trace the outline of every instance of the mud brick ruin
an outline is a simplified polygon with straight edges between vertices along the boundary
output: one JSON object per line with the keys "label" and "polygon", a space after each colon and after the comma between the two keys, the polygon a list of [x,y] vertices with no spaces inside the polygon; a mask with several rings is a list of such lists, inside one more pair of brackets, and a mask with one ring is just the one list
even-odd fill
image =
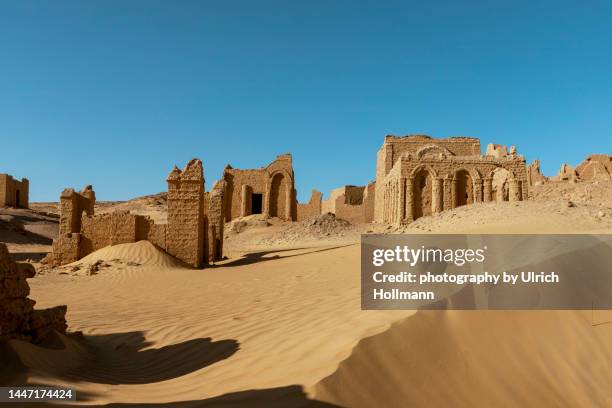
{"label": "mud brick ruin", "polygon": [[62,265],[76,261],[93,252],[106,246],[147,240],[168,253],[194,267],[201,267],[206,264],[221,259],[223,255],[223,225],[225,185],[224,181],[217,182],[211,191],[206,194],[205,189],[202,161],[193,158],[182,171],[175,166],[167,178],[168,188],[168,224],[157,224],[149,217],[133,214],[128,211],[119,211],[98,215],[94,214],[95,194],[90,185],[79,193],[71,189],[65,189],[60,196],[60,229],[58,238],[53,243],[53,251],[47,261],[54,265]]}
{"label": "mud brick ruin", "polygon": [[0,341],[17,339],[39,343],[44,342],[54,330],[64,334],[67,327],[65,317],[67,306],[59,306],[48,309],[34,310],[35,301],[28,298],[30,289],[26,279],[35,276],[35,270],[32,265],[25,263],[16,263],[10,258],[8,250],[5,244],[0,243]]}
{"label": "mud brick ruin", "polygon": [[540,167],[540,162],[536,159],[532,164],[527,167],[527,171],[528,183],[530,187],[533,186],[542,184],[547,182],[549,180],[542,173]]}
{"label": "mud brick ruin", "polygon": [[574,169],[569,164],[563,164],[555,177],[551,178],[551,181],[567,181],[571,182],[586,181],[612,181],[612,155],[598,154],[589,155],[585,160]]}
{"label": "mud brick ruin", "polygon": [[11,175],[5,174],[0,174],[0,207],[29,208],[29,183],[28,179],[24,178],[20,181],[14,179]]}
{"label": "mud brick ruin", "polygon": [[423,135],[415,135],[400,137],[388,135],[377,155],[374,220],[378,222],[403,224],[411,222],[419,217],[473,203],[495,201],[518,201],[528,199],[528,183],[525,159],[516,153],[516,149],[512,146],[507,152],[505,147],[497,145],[488,145],[486,155],[481,155],[480,139],[465,137],[453,137],[445,139],[436,139]]}
{"label": "mud brick ruin", "polygon": [[367,223],[372,222],[374,218],[375,198],[375,182],[371,182],[366,186],[356,186],[348,185],[331,191],[328,199],[323,201],[322,206],[322,213],[333,213],[339,218],[355,223]]}
{"label": "mud brick ruin", "polygon": [[305,220],[320,215],[322,212],[322,200],[323,194],[316,189],[312,189],[310,198],[308,203],[297,203],[297,207],[296,220],[299,221]]}
{"label": "mud brick ruin", "polygon": [[296,192],[294,186],[294,174],[292,164],[292,157],[289,153],[278,156],[273,162],[263,168],[255,169],[235,169],[228,165],[224,170],[223,178],[227,184],[225,221],[230,221],[235,218],[247,216],[253,214],[262,214],[268,217],[277,217],[284,220],[292,221],[296,220],[297,211]]}

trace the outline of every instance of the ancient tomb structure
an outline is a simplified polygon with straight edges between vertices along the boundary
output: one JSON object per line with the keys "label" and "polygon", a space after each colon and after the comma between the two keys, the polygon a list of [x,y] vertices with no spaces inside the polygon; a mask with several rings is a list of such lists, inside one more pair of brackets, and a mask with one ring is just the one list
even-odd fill
{"label": "ancient tomb structure", "polygon": [[375,221],[387,223],[408,223],[422,216],[472,203],[494,201],[516,201],[528,199],[528,185],[525,159],[517,154],[515,147],[510,147],[508,154],[505,149],[495,145],[489,145],[487,149],[488,155],[481,155],[480,139],[465,137],[454,137],[443,139],[436,139],[423,135],[415,135],[400,137],[389,135],[385,139],[377,157],[376,178]]}
{"label": "ancient tomb structure", "polygon": [[368,223],[373,221],[374,215],[375,189],[376,183],[372,182],[365,186],[356,186],[348,185],[331,191],[328,199],[323,201],[322,206],[322,213],[331,213],[335,214],[337,218],[343,219],[355,223]]}
{"label": "ancient tomb structure", "polygon": [[29,208],[29,183],[28,179],[24,178],[20,181],[14,179],[11,175],[5,174],[0,174],[0,207]]}
{"label": "ancient tomb structure", "polygon": [[562,164],[560,169],[557,175],[551,178],[551,181],[564,182],[593,181],[612,181],[612,155],[600,154],[593,154],[588,157],[574,169],[573,167],[567,164]]}
{"label": "ancient tomb structure", "polygon": [[223,178],[227,184],[226,188],[225,217],[226,221],[253,214],[262,214],[268,217],[276,217],[291,221],[295,220],[297,211],[296,194],[294,186],[294,174],[292,164],[292,158],[290,154],[278,155],[275,161],[264,167],[257,169],[234,169],[228,164],[224,170]]}
{"label": "ancient tomb structure", "polygon": [[297,203],[297,221],[301,221],[318,216],[322,213],[322,193],[314,189],[313,189],[308,203]]}
{"label": "ancient tomb structure", "polygon": [[210,192],[206,193],[202,163],[199,159],[192,159],[182,171],[175,166],[167,178],[168,188],[168,224],[156,224],[150,217],[133,214],[128,211],[117,211],[98,215],[94,215],[95,194],[90,185],[78,194],[72,189],[65,189],[60,196],[60,230],[58,238],[53,243],[53,251],[48,261],[56,266],[73,262],[93,252],[106,246],[147,240],[168,253],[194,267],[201,267],[205,264],[221,259],[223,255],[223,228],[225,181],[218,181]]}
{"label": "ancient tomb structure", "polygon": [[35,301],[28,298],[30,289],[26,279],[35,276],[35,270],[32,265],[25,263],[17,263],[12,260],[5,244],[0,243],[0,341],[17,339],[39,343],[44,342],[54,330],[64,334],[67,327],[65,317],[67,306],[61,306],[40,310],[34,310]]}
{"label": "ancient tomb structure", "polygon": [[587,157],[585,161],[578,165],[575,170],[580,180],[591,181],[612,181],[612,155],[600,154],[594,154]]}
{"label": "ancient tomb structure", "polygon": [[549,179],[543,175],[540,168],[540,162],[536,159],[533,163],[527,166],[527,173],[528,183],[530,187],[546,183]]}

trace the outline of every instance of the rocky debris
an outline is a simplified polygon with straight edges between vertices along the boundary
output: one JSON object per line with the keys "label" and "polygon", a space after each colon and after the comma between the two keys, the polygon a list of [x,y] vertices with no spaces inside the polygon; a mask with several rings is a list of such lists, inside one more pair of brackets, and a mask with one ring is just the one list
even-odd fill
{"label": "rocky debris", "polygon": [[261,214],[257,214],[235,219],[228,224],[227,229],[230,234],[238,234],[252,228],[258,228],[267,227],[273,225],[274,219],[269,218]]}
{"label": "rocky debris", "polygon": [[24,263],[16,263],[11,259],[6,245],[0,243],[0,340],[18,339],[38,343],[45,342],[54,330],[65,334],[67,326],[65,318],[67,306],[59,306],[42,310],[34,310],[35,301],[28,298],[30,289],[26,279],[34,277],[36,271],[32,265]]}
{"label": "rocky debris", "polygon": [[333,213],[326,213],[300,222],[292,223],[284,230],[270,237],[267,237],[261,240],[260,244],[271,245],[291,243],[301,241],[343,238],[350,234],[359,234],[359,228],[347,221],[336,217]]}
{"label": "rocky debris", "polygon": [[300,223],[305,230],[310,233],[325,235],[326,236],[344,232],[348,229],[352,229],[352,224],[345,220],[338,218],[332,213],[327,213],[305,220]]}
{"label": "rocky debris", "polygon": [[571,202],[576,205],[592,205],[607,208],[612,208],[612,182],[604,181],[583,181],[578,183],[573,183],[551,182],[545,184],[533,186],[529,191],[530,199],[539,201],[554,202],[552,201]]}

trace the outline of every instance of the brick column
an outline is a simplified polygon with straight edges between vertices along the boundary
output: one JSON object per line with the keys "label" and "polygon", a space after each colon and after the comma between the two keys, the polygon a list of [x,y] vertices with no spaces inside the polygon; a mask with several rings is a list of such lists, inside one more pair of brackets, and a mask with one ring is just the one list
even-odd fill
{"label": "brick column", "polygon": [[514,179],[510,179],[512,180],[509,180],[509,201],[520,201],[520,193],[519,184],[518,180]]}
{"label": "brick column", "polygon": [[407,223],[414,221],[413,202],[414,198],[413,195],[414,177],[410,177],[406,179],[405,200],[404,208],[405,214],[405,219]]}
{"label": "brick column", "polygon": [[488,202],[492,201],[492,195],[491,197],[492,191],[492,178],[488,177],[484,179],[483,194],[483,202]]}
{"label": "brick column", "polygon": [[448,210],[452,208],[452,191],[451,186],[452,180],[447,178],[446,177],[443,181],[443,208],[444,210]]}
{"label": "brick column", "polygon": [[443,181],[438,178],[433,178],[432,187],[432,213],[440,213],[443,209]]}
{"label": "brick column", "polygon": [[248,192],[249,188],[248,186],[243,184],[241,188],[241,202],[240,217],[244,217],[248,215],[249,215],[248,202]]}
{"label": "brick column", "polygon": [[291,215],[292,205],[292,192],[293,192],[291,184],[287,178],[286,180],[286,212],[285,216],[287,221],[291,221],[292,219]]}
{"label": "brick column", "polygon": [[483,198],[483,184],[482,179],[475,179],[473,182],[474,201],[475,203],[483,201],[482,196]]}

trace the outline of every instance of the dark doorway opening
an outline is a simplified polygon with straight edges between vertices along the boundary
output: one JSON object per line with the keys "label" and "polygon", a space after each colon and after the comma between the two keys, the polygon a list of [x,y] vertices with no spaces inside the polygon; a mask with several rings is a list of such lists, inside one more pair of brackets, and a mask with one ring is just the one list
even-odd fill
{"label": "dark doorway opening", "polygon": [[254,194],[256,193],[252,194],[252,203],[251,214],[261,214],[262,212],[262,205],[263,195],[261,194]]}
{"label": "dark doorway opening", "polygon": [[15,207],[18,208],[20,207],[20,191],[18,190],[16,190],[15,203]]}

